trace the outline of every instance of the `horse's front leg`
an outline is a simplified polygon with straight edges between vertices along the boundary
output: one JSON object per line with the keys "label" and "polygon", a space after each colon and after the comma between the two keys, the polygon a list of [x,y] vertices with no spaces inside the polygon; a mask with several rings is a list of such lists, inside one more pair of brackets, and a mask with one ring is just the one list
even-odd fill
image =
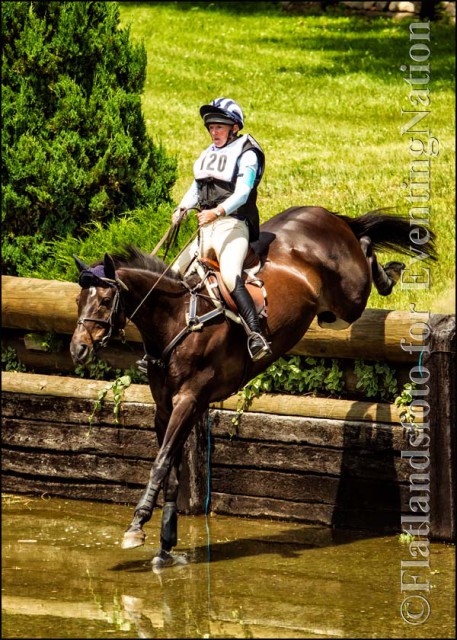
{"label": "horse's front leg", "polygon": [[182,447],[181,447],[176,454],[169,473],[166,477],[163,484],[164,505],[162,511],[161,531],[160,538],[160,549],[153,560],[153,565],[156,567],[170,566],[179,563],[186,563],[187,561],[185,556],[181,554],[173,554],[172,549],[177,545],[178,525],[178,511],[177,504],[179,488],[179,481]]}
{"label": "horse's front leg", "polygon": [[122,548],[128,549],[143,545],[146,536],[143,530],[143,525],[150,520],[162,484],[171,471],[174,461],[179,459],[178,453],[185,441],[195,421],[197,413],[197,403],[194,397],[186,394],[175,397],[174,407],[169,420],[164,437],[157,456],[152,466],[148,483],[136,507],[133,519],[126,531],[122,543]]}

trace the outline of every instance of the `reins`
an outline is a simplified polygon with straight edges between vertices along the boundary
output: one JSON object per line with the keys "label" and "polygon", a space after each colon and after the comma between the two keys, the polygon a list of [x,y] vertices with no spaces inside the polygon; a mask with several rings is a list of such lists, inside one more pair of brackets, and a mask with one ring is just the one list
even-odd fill
{"label": "reins", "polygon": [[[102,319],[86,317],[79,319],[77,324],[83,325],[88,332],[94,347],[95,345],[91,332],[85,325],[86,322],[93,322],[108,327],[108,331],[99,344],[100,347],[105,347],[113,334],[114,324],[113,319],[116,315],[121,305],[120,291],[121,287],[128,290],[127,286],[118,277],[114,280],[105,277],[100,279],[106,281],[110,286],[114,286],[115,290],[115,295],[108,320]],[[164,362],[171,351],[174,347],[185,335],[201,326],[201,321],[205,321],[210,319],[221,312],[220,310],[210,312],[199,318],[196,315],[196,308],[195,299],[198,294],[183,281],[183,286],[188,290],[191,296],[191,316],[189,322],[175,337],[165,349],[162,354],[162,358],[158,360],[149,358],[161,366],[165,366]],[[162,245],[166,242],[165,257],[178,235],[181,218],[176,225],[172,225],[167,231],[153,250],[150,255],[155,255]],[[166,274],[173,264],[171,262],[160,275],[154,284],[126,320],[130,322]],[[194,239],[199,231],[198,227],[177,255],[175,259],[180,256]],[[119,333],[125,335],[124,329],[119,329]]]}
{"label": "reins", "polygon": [[[162,245],[168,239],[167,245],[165,251],[165,257],[172,245],[176,240],[181,222],[181,218],[176,225],[172,225],[167,231],[153,250],[150,255],[155,255]],[[154,284],[133,312],[129,317],[129,321],[133,318],[152,292],[157,286],[161,280],[166,274],[173,264],[171,262],[162,273]],[[199,231],[198,227],[195,232],[191,236],[179,253],[177,255],[175,260],[179,257],[195,238]]]}
{"label": "reins", "polygon": [[[183,210],[176,224],[172,224],[167,230],[158,243],[152,251],[150,255],[152,256],[156,255],[158,251],[166,241],[166,245],[164,253],[163,260],[165,261],[169,251],[177,239],[182,221],[189,211],[195,210],[200,211],[199,207],[193,207],[188,209]],[[178,255],[179,255],[183,252],[181,251]]]}
{"label": "reins", "polygon": [[154,256],[162,246],[166,240],[167,242],[163,258],[165,262],[168,252],[176,240],[178,235],[181,223],[181,219],[175,224],[171,225],[167,230],[153,250],[150,255]]}

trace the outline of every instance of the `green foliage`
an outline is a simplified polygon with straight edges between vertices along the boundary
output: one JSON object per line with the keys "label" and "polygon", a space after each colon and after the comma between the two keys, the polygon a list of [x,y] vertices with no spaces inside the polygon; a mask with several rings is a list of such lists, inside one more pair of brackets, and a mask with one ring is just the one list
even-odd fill
{"label": "green foliage", "polygon": [[402,544],[410,544],[413,540],[414,542],[415,538],[411,533],[407,532],[403,532],[399,534],[398,535],[398,541]]}
{"label": "green foliage", "polygon": [[46,260],[50,253],[52,248],[52,243],[44,240],[42,234],[38,232],[33,236],[25,236],[23,235],[15,236],[11,233],[4,234],[2,240],[2,263],[5,267],[5,271],[11,275],[16,275],[20,277],[27,277],[31,275],[36,265],[42,264]]}
{"label": "green foliage", "polygon": [[16,350],[13,347],[9,346],[4,347],[2,343],[2,352],[1,356],[2,370],[6,371],[10,371],[25,372],[27,368],[18,359]]}
{"label": "green foliage", "polygon": [[320,358],[292,356],[287,358],[282,357],[272,364],[264,373],[259,375],[255,380],[260,380],[262,391],[286,392],[292,394],[301,394],[307,392],[315,393],[319,392],[338,393],[344,389],[343,374],[336,360],[328,360]]}
{"label": "green foliage", "polygon": [[44,351],[53,353],[57,353],[61,351],[64,343],[62,338],[57,335],[54,331],[50,331],[43,333],[29,333],[25,335],[25,339],[29,339],[39,345],[40,349]]}
{"label": "green foliage", "polygon": [[130,377],[132,384],[147,384],[148,382],[147,376],[138,370],[136,366],[124,370],[123,375],[126,375]]}
{"label": "green foliage", "polygon": [[343,373],[337,360],[311,357],[290,356],[279,358],[262,373],[247,383],[240,392],[235,416],[231,419],[234,425],[238,426],[241,415],[248,409],[254,398],[258,397],[263,393],[284,393],[292,395],[296,395],[308,393],[329,395],[340,394],[344,389]]}
{"label": "green foliage", "polygon": [[[158,242],[170,225],[170,221],[172,209],[169,205],[161,204],[154,211],[150,208],[138,209],[123,215],[118,219],[105,226],[97,222],[93,223],[87,227],[85,236],[80,239],[69,234],[53,243],[49,257],[29,272],[30,277],[73,281],[77,280],[78,272],[73,259],[73,254],[81,258],[86,263],[90,264],[102,258],[105,251],[112,253],[120,251],[125,244],[132,244],[149,253]],[[169,263],[186,241],[196,227],[195,220],[189,215],[180,229],[178,240],[166,259]]]}
{"label": "green foliage", "polygon": [[371,363],[366,363],[360,359],[356,359],[354,365],[354,369],[357,379],[356,387],[362,391],[367,398],[377,397],[386,400],[391,399],[398,391],[398,385],[395,370],[386,363],[381,363],[377,362]]}
{"label": "green foliage", "polygon": [[131,44],[129,28],[120,28],[118,3],[33,0],[29,2],[4,2],[2,6],[2,94],[3,116],[2,143],[2,218],[4,234],[3,264],[6,272],[15,275],[26,270],[21,260],[21,248],[27,245],[33,248],[27,255],[28,266],[39,264],[49,252],[48,239],[85,234],[89,222],[107,223],[125,212],[141,207],[155,207],[170,200],[170,190],[176,178],[176,161],[167,157],[161,145],[156,145],[147,133],[140,98],[146,75],[146,52],[143,44]]}
{"label": "green foliage", "polygon": [[125,390],[132,383],[130,376],[124,375],[117,378],[103,389],[99,393],[96,401],[95,402],[93,411],[89,418],[89,425],[92,426],[95,415],[101,409],[109,391],[113,391],[113,396],[114,406],[113,411],[115,424],[119,424],[119,415],[122,401]]}
{"label": "green foliage", "polygon": [[[252,403],[253,399],[258,397],[263,393],[283,393],[293,395],[301,395],[309,393],[322,396],[340,396],[347,393],[341,359],[330,359],[310,357],[287,356],[278,359],[261,374],[249,381],[239,392],[237,406],[235,415],[232,420],[233,425],[238,426],[241,416],[249,407]],[[357,380],[356,388],[360,390],[366,397],[386,401],[393,401],[398,391],[398,387],[395,369],[391,368],[387,363],[366,363],[361,359],[354,361],[354,370]],[[402,402],[406,402],[408,385],[406,385],[400,396]],[[400,401],[397,397],[395,404]]]}
{"label": "green foliage", "polygon": [[403,388],[400,394],[395,398],[394,402],[395,406],[402,408],[400,415],[401,419],[404,423],[408,422],[412,425],[414,425],[414,420],[415,416],[414,411],[411,407],[412,399],[413,401],[412,391],[416,388],[416,384],[412,383],[406,383]]}
{"label": "green foliage", "polygon": [[91,357],[86,363],[76,366],[74,371],[76,375],[82,378],[88,378],[98,380],[107,380],[112,379],[113,375],[115,374],[112,368],[107,362],[100,358],[94,353],[92,353]]}
{"label": "green foliage", "polygon": [[126,375],[130,378],[132,383],[142,384],[147,383],[147,377],[134,367],[122,371],[121,369],[114,369],[105,361],[97,355],[93,353],[87,363],[76,366],[74,370],[75,375],[84,378],[99,380],[111,380]]}

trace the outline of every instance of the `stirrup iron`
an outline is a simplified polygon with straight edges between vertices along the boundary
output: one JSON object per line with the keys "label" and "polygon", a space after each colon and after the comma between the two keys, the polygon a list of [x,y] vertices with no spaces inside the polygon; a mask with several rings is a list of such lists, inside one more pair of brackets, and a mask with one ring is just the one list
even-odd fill
{"label": "stirrup iron", "polygon": [[[248,337],[247,346],[249,354],[252,360],[256,361],[260,359],[266,355],[271,354],[271,350],[270,345],[262,334],[258,332],[251,332]],[[252,352],[251,347],[251,342],[252,338],[256,338],[262,342],[263,344],[259,350],[255,353]]]}

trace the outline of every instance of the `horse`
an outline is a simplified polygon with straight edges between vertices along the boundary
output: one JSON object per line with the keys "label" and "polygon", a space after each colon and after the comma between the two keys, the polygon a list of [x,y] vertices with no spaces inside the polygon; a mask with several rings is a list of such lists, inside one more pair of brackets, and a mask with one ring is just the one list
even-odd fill
{"label": "horse", "polygon": [[[128,549],[143,545],[146,537],[143,527],[151,518],[161,488],[163,496],[160,548],[153,559],[153,565],[166,566],[175,563],[178,554],[172,552],[177,543],[177,501],[182,448],[194,424],[214,402],[220,401],[233,394],[293,347],[304,336],[315,316],[320,326],[341,329],[353,324],[364,311],[373,283],[382,294],[388,295],[406,265],[392,262],[385,270],[376,259],[375,249],[393,250],[406,255],[415,255],[410,243],[410,220],[379,209],[354,218],[337,214],[316,206],[297,206],[286,209],[261,225],[259,240],[252,246],[261,258],[262,267],[258,275],[267,291],[268,313],[262,321],[264,332],[271,346],[272,354],[254,363],[249,357],[244,328],[221,314],[212,314],[213,302],[198,289],[198,276],[183,278],[169,269],[162,260],[130,246],[118,255],[105,254],[104,258],[89,267],[75,256],[81,289],[78,301],[78,321],[71,340],[70,350],[74,363],[86,363],[94,351],[122,332],[127,321],[133,322],[140,332],[148,359],[148,381],[156,409],[154,425],[160,449],[152,465],[148,482],[135,508],[132,520],[124,534],[121,548]],[[189,325],[187,312],[193,295],[199,312],[209,318],[197,331]],[[435,260],[434,237],[431,232],[428,241],[420,248]]]}

